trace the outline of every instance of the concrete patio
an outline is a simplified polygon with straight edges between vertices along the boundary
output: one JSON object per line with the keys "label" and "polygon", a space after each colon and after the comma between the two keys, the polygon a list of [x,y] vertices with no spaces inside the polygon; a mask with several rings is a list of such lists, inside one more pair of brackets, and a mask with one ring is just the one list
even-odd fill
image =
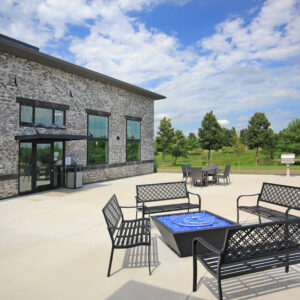
{"label": "concrete patio", "polygon": [[[198,292],[192,293],[192,257],[179,258],[161,239],[157,228],[152,223],[152,276],[148,276],[147,260],[145,254],[146,249],[142,247],[125,250],[116,250],[112,267],[112,276],[108,279],[106,275],[111,247],[111,242],[101,210],[112,194],[116,193],[121,205],[135,205],[135,184],[177,181],[181,180],[181,173],[159,173],[87,185],[83,189],[77,190],[62,189],[0,201],[0,300],[19,299],[25,300],[44,299],[173,299],[217,299],[217,289],[216,280],[199,264]],[[300,289],[300,265],[290,266],[290,271],[287,275],[282,268],[222,281],[224,299],[299,299]],[[244,175],[232,174],[230,186],[189,187],[190,191],[199,193],[202,199],[202,209],[208,210],[232,220],[236,221],[236,197],[241,194],[251,194],[259,192],[263,182],[268,182],[300,186],[300,176],[258,175]],[[255,222],[258,218],[242,212],[241,217],[243,221]],[[126,209],[124,213],[126,218],[135,217],[135,209]]]}

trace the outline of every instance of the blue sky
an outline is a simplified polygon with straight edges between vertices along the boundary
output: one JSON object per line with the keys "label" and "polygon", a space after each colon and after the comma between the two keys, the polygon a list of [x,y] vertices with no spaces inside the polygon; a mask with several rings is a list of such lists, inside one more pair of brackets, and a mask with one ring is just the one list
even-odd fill
{"label": "blue sky", "polygon": [[256,112],[264,112],[270,121],[275,132],[285,128],[291,120],[300,117],[300,0],[129,0],[28,0],[18,1],[2,0],[0,10],[0,33],[7,35],[39,47],[42,52],[52,55],[167,96],[167,100],[155,102],[155,128],[163,116],[171,118],[173,127],[187,133],[198,129],[205,114],[212,109],[221,125],[228,128],[234,126],[239,130],[246,127],[251,116]]}

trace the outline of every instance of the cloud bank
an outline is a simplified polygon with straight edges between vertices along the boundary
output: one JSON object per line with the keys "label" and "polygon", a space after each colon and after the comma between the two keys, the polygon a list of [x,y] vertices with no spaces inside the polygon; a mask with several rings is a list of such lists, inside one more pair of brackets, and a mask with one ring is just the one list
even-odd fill
{"label": "cloud bank", "polygon": [[[167,100],[156,103],[156,121],[166,115],[171,118],[175,127],[191,131],[199,127],[205,113],[212,110],[224,125],[232,124],[232,126],[245,127],[247,123],[246,116],[256,111],[265,111],[272,121],[275,130],[283,126],[298,114],[292,107],[299,107],[300,95],[300,4],[298,0],[266,0],[247,24],[242,17],[224,19],[223,23],[217,24],[213,35],[200,39],[191,45],[182,45],[176,35],[168,35],[156,28],[148,28],[141,19],[131,17],[131,12],[139,12],[156,8],[163,4],[178,5],[186,5],[189,0],[73,0],[71,5],[69,0],[32,0],[14,1],[4,0],[0,9],[0,27],[5,29],[2,33],[46,49],[49,54],[59,55],[76,63],[97,71],[140,86],[154,90],[167,96]],[[84,34],[74,35],[74,27],[83,29]],[[59,51],[62,45],[66,45],[68,53],[64,54]],[[283,109],[285,105],[289,110]]]}

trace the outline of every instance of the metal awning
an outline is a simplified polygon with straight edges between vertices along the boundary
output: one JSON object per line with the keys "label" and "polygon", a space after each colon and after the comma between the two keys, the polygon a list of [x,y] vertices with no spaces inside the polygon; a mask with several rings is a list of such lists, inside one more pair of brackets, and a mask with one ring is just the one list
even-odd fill
{"label": "metal awning", "polygon": [[15,136],[15,139],[18,140],[54,140],[61,141],[80,140],[86,140],[90,137],[84,135],[80,135],[62,134],[44,134],[36,133],[38,134],[28,135],[19,135]]}

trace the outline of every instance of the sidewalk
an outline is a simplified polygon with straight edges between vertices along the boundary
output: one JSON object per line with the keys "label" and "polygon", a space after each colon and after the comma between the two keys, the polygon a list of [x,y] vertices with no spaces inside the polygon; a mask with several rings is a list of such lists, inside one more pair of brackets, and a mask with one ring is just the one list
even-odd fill
{"label": "sidewalk", "polygon": [[[235,174],[248,174],[275,175],[286,175],[286,170],[275,170],[277,169],[272,170],[268,169],[254,170],[242,170],[232,169],[231,168],[230,173]],[[181,169],[159,169],[158,168],[157,173],[180,173],[182,172]],[[292,176],[295,175],[300,175],[300,170],[291,170],[290,173]]]}
{"label": "sidewalk", "polygon": [[[0,201],[0,300],[54,300],[97,300],[101,299],[116,300],[167,300],[218,300],[216,280],[199,264],[198,282],[199,286],[197,292],[192,292],[192,257],[181,258],[167,246],[153,222],[151,228],[152,244],[151,248],[152,258],[152,276],[148,274],[147,258],[145,247],[140,247],[115,251],[112,267],[112,277],[106,278],[111,248],[111,243],[106,224],[101,210],[111,196],[116,193],[121,206],[135,206],[136,185],[143,184],[180,181],[182,177],[180,173],[158,173],[85,185],[81,190],[59,189]],[[300,291],[300,264],[291,266],[289,273],[285,273],[284,268],[280,268],[224,280],[222,284],[224,299],[237,300],[245,299],[266,300],[299,299]],[[291,177],[268,175],[244,175],[232,174],[230,185],[214,185],[203,187],[188,186],[188,190],[201,196],[203,209],[232,220],[236,221],[236,200],[239,194],[253,194],[259,192],[263,182],[268,182],[300,186],[300,175]],[[256,216],[241,212],[241,222],[258,222]],[[135,218],[135,209],[124,209],[125,219]],[[191,201],[196,201],[194,197]]]}

